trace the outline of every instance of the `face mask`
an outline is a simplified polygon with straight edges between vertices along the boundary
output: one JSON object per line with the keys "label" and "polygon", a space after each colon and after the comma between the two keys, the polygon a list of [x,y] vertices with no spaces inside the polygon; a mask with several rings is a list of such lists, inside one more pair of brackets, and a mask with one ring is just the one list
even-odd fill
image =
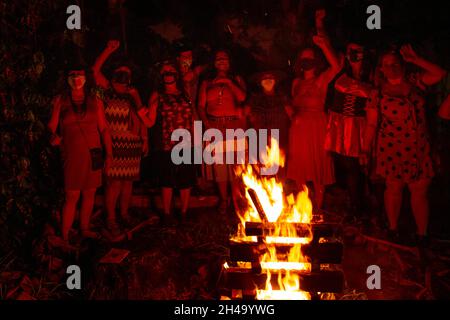
{"label": "face mask", "polygon": [[261,81],[261,85],[264,89],[265,91],[270,92],[272,91],[275,85],[275,81],[272,79],[265,79]]}
{"label": "face mask", "polygon": [[175,82],[176,82],[177,74],[178,73],[172,72],[164,72],[163,74],[162,72],[163,82],[166,84],[171,84]]}
{"label": "face mask", "polygon": [[305,71],[308,71],[313,69],[316,67],[316,63],[315,59],[308,58],[304,58],[300,60],[300,68]]}
{"label": "face mask", "polygon": [[112,81],[120,84],[129,85],[131,81],[129,73],[124,71],[117,71],[113,73]]}
{"label": "face mask", "polygon": [[69,75],[68,82],[69,84],[72,89],[79,89],[83,88],[86,81],[86,77],[82,75],[71,75],[70,77]]}
{"label": "face mask", "polygon": [[351,62],[355,63],[363,60],[364,56],[363,52],[355,50],[350,50],[347,56],[347,59]]}

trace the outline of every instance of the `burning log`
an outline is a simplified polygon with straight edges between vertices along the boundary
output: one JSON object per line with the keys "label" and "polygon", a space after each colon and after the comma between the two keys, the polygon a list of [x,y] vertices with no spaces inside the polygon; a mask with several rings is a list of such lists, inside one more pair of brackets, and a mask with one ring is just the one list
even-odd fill
{"label": "burning log", "polygon": [[308,237],[313,234],[314,238],[318,239],[324,237],[332,237],[334,234],[334,225],[332,224],[320,223],[322,224],[313,224],[291,223],[284,222],[276,224],[272,223],[248,222],[248,220],[245,224],[245,231],[247,236],[272,236],[277,227],[283,228],[283,224],[287,225],[294,226],[296,230],[298,238],[304,238]]}
{"label": "burning log", "polygon": [[[343,291],[344,276],[341,271],[327,271],[313,272],[311,273],[303,271],[291,271],[291,274],[296,272],[299,276],[300,282],[300,290],[308,292],[320,292],[337,293]],[[267,280],[267,276],[265,273],[259,274],[255,274],[249,269],[242,268],[239,272],[237,267],[235,272],[227,272],[223,279],[222,288],[229,290],[235,289],[250,290],[254,289],[256,285],[259,288],[264,288]],[[273,289],[278,291],[279,287],[277,276],[273,275],[270,280]]]}
{"label": "burning log", "polygon": [[[303,255],[316,263],[325,264],[338,264],[342,262],[343,248],[342,242],[327,242],[325,243],[313,243],[302,245],[301,250]],[[267,251],[267,246],[256,243],[248,243],[230,242],[230,259],[233,261],[254,262],[258,262],[261,255]],[[284,259],[293,245],[285,244],[279,244],[277,247],[277,254],[280,261]]]}
{"label": "burning log", "polygon": [[258,198],[257,194],[254,189],[249,188],[247,191],[258,213],[261,220],[262,221],[266,223],[268,222],[268,220],[263,208]]}

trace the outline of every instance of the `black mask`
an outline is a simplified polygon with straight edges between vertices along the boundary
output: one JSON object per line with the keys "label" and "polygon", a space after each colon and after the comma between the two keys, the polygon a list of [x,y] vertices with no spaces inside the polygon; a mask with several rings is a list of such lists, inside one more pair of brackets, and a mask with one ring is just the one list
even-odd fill
{"label": "black mask", "polygon": [[356,50],[350,50],[347,57],[349,61],[354,63],[357,62],[362,61],[364,56],[363,52]]}
{"label": "black mask", "polygon": [[308,71],[315,68],[316,66],[316,60],[311,58],[302,58],[300,61],[300,68],[305,71]]}
{"label": "black mask", "polygon": [[[164,83],[168,84],[172,84],[172,83],[176,82],[177,74],[178,73],[172,72],[163,72],[162,75]],[[169,77],[172,77],[173,80],[168,80]]]}
{"label": "black mask", "polygon": [[124,71],[118,71],[113,73],[112,81],[117,83],[122,84],[129,85],[131,81],[129,73]]}

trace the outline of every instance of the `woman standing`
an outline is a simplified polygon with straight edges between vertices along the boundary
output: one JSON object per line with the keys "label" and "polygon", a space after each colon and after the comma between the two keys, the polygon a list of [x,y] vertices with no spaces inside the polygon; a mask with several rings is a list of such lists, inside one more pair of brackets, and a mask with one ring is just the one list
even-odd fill
{"label": "woman standing", "polygon": [[136,110],[142,107],[142,103],[139,94],[131,85],[131,69],[123,63],[114,69],[111,81],[105,78],[101,71],[103,64],[113,52],[117,50],[120,44],[118,41],[111,40],[106,48],[97,59],[93,67],[94,77],[97,85],[102,89],[105,106],[105,113],[111,133],[113,150],[111,167],[106,173],[106,189],[105,198],[108,217],[107,221],[108,229],[116,236],[120,231],[116,218],[116,207],[120,196],[120,216],[127,226],[130,222],[128,211],[132,193],[133,181],[139,180],[141,156],[148,151],[147,129],[141,123]]}
{"label": "woman standing", "polygon": [[[446,71],[417,55],[409,44],[401,47],[400,54],[393,52],[383,54],[380,58],[381,82],[379,91],[374,91],[369,99],[369,108],[378,112],[371,112],[368,121],[367,131],[363,151],[363,160],[368,152],[373,138],[377,133],[376,172],[386,179],[386,188],[384,197],[390,228],[390,237],[394,240],[398,237],[397,224],[401,208],[403,191],[405,184],[409,187],[411,194],[411,206],[416,221],[418,241],[422,244],[427,232],[429,210],[427,194],[431,179],[434,175],[427,132],[424,106],[425,102],[420,88],[438,83],[444,76]],[[423,71],[417,74],[414,80],[409,81],[405,74],[405,62],[411,63],[421,68]],[[380,125],[377,130],[378,116]]]}
{"label": "woman standing", "polygon": [[347,218],[355,219],[363,218],[363,207],[364,187],[363,180],[364,174],[359,162],[359,158],[366,124],[366,106],[369,95],[372,89],[370,82],[371,71],[364,47],[351,41],[347,46],[346,51],[346,61],[344,69],[342,73],[335,82],[333,88],[333,97],[330,104],[325,149],[333,153],[336,172],[342,173],[347,188],[351,204],[351,211]]}
{"label": "woman standing", "polygon": [[[223,50],[219,50],[215,52],[214,61],[214,70],[211,76],[202,82],[199,90],[198,105],[198,112],[206,129],[213,128],[220,130],[225,138],[226,129],[235,129],[240,128],[245,129],[244,112],[241,104],[246,100],[246,87],[243,79],[239,76],[235,76],[232,72],[229,53]],[[229,206],[228,188],[231,184],[232,197],[235,207],[237,206],[237,197],[238,189],[234,173],[234,164],[214,164],[213,167],[215,177],[221,197],[221,202],[219,206],[219,211],[224,214]],[[224,139],[224,145],[223,149],[226,153],[226,142]]]}
{"label": "woman standing", "polygon": [[105,170],[110,170],[112,155],[111,139],[104,113],[102,102],[94,96],[89,94],[86,84],[86,72],[84,66],[73,66],[68,70],[67,79],[70,88],[53,99],[53,108],[48,127],[52,134],[51,145],[61,145],[64,171],[64,180],[65,198],[62,216],[62,239],[69,242],[69,233],[74,221],[77,204],[81,194],[80,229],[83,237],[98,238],[97,234],[91,230],[89,225],[94,203],[96,189],[102,184],[102,174],[103,164],[96,161],[92,154],[92,150],[97,150],[97,156],[101,154],[101,135],[106,151]]}
{"label": "woman standing", "polygon": [[[164,213],[162,218],[163,222],[169,220],[172,212],[171,208],[173,192],[174,189],[180,189],[181,205],[181,221],[185,220],[189,204],[191,188],[196,182],[196,174],[195,167],[192,163],[192,158],[190,164],[175,164],[172,158],[172,148],[179,142],[171,140],[172,133],[177,129],[187,129],[193,137],[193,107],[185,91],[181,77],[175,63],[170,61],[165,61],[160,70],[160,75],[162,79],[162,87],[157,91],[152,93],[149,103],[149,108],[143,108],[139,110],[139,115],[147,127],[152,127],[155,123],[158,113],[162,122],[162,138],[161,145],[162,151],[160,161],[160,174],[162,186],[163,207]],[[193,154],[191,149],[191,157]]]}
{"label": "woman standing", "polygon": [[[335,182],[331,155],[324,149],[327,123],[327,118],[324,108],[328,84],[340,70],[341,66],[327,38],[322,34],[313,37],[313,42],[321,49],[330,65],[323,73],[318,71],[318,57],[316,51],[311,48],[304,49],[299,53],[296,64],[298,68],[298,77],[294,79],[291,92],[292,96],[292,107],[287,110],[291,120],[288,155],[287,172],[287,177],[295,181],[299,185],[310,181],[314,185],[316,208],[321,209],[325,185]],[[316,24],[320,25],[325,15],[322,10],[320,15],[316,15]]]}

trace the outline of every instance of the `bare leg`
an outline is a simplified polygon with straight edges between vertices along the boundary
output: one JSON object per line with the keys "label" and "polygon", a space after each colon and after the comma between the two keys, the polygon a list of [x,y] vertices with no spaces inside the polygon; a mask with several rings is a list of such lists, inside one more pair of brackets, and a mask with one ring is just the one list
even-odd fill
{"label": "bare leg", "polygon": [[106,185],[105,198],[108,222],[112,222],[111,223],[116,221],[116,209],[117,201],[119,196],[121,184],[121,182],[116,180],[111,180],[113,181],[108,181]]}
{"label": "bare leg", "polygon": [[181,212],[182,216],[185,216],[189,205],[190,196],[191,188],[186,188],[188,189],[182,189],[180,190],[181,206]]}
{"label": "bare leg", "polygon": [[413,183],[408,184],[411,194],[411,201],[412,211],[414,215],[417,227],[417,234],[420,236],[425,236],[427,232],[429,212],[428,199],[427,195],[431,179],[423,179]]}
{"label": "bare leg", "polygon": [[163,207],[165,215],[170,215],[171,210],[171,206],[173,190],[172,188],[163,187],[162,189]]}
{"label": "bare leg", "polygon": [[402,203],[402,199],[404,184],[402,181],[397,180],[387,179],[386,182],[386,188],[384,196],[385,206],[386,211],[388,218],[391,230],[396,230],[397,228],[398,220],[400,213]]}
{"label": "bare leg", "polygon": [[128,211],[132,194],[133,186],[133,182],[131,181],[123,181],[121,185],[120,202],[120,213],[122,218],[127,219],[128,219]]}
{"label": "bare leg", "polygon": [[314,185],[315,191],[315,197],[317,208],[317,210],[320,210],[322,207],[324,195],[325,190],[325,186],[320,184],[316,184]]}
{"label": "bare leg", "polygon": [[80,216],[80,228],[84,236],[93,236],[93,234],[90,230],[90,220],[93,209],[95,197],[96,189],[91,189],[87,190],[83,190],[82,193],[82,200]]}
{"label": "bare leg", "polygon": [[69,238],[69,232],[72,226],[75,216],[76,206],[80,196],[80,190],[65,190],[65,200],[62,215],[62,238],[67,241]]}

